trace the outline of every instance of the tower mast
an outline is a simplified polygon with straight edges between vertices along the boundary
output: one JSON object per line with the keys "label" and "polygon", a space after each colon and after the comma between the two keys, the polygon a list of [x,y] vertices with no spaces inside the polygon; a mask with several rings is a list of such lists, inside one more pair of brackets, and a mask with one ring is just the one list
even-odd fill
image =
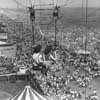
{"label": "tower mast", "polygon": [[58,16],[59,10],[58,6],[55,6],[53,13],[53,15],[55,26],[55,47],[57,44],[57,23],[59,15]]}
{"label": "tower mast", "polygon": [[30,20],[32,31],[32,47],[35,43],[35,12],[34,5],[30,6],[32,7],[29,7],[30,16]]}

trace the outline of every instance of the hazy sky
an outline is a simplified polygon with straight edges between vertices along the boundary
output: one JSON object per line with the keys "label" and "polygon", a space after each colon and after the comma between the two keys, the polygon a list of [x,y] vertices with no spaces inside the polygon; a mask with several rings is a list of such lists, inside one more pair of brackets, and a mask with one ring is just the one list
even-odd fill
{"label": "hazy sky", "polygon": [[[0,0],[0,7],[7,8],[17,8],[17,3],[16,5],[15,0]],[[100,7],[100,0],[88,0],[89,7]],[[75,7],[79,7],[80,6],[81,8],[82,0],[71,0],[74,2],[70,4],[72,5],[70,6]],[[52,1],[54,0],[34,0],[35,2],[35,3],[39,3],[39,2],[43,3],[47,3]],[[16,0],[18,1],[25,4],[26,1],[28,2],[29,0]],[[65,1],[67,0],[58,0],[59,1],[60,4],[64,2]],[[87,0],[83,0],[84,2]],[[54,1],[58,1],[56,0]],[[36,1],[37,1],[38,2],[36,2]]]}

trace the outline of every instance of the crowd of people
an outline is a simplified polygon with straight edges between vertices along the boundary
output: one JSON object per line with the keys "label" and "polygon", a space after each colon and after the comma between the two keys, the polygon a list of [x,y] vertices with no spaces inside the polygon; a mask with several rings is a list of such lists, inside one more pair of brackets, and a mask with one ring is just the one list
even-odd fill
{"label": "crowd of people", "polygon": [[[28,77],[29,80],[33,86],[34,89],[36,86],[36,90],[41,93],[49,96],[52,95],[60,95],[62,100],[71,100],[81,98],[81,94],[78,90],[70,88],[72,87],[68,85],[74,81],[78,86],[80,88],[84,88],[88,87],[89,83],[97,76],[100,75],[99,71],[99,67],[97,63],[97,59],[90,53],[86,54],[86,51],[84,55],[84,53],[78,53],[75,51],[73,50],[80,48],[84,48],[85,44],[85,36],[86,30],[88,31],[87,44],[88,45],[90,45],[90,48],[87,46],[89,49],[94,48],[95,51],[99,52],[100,50],[99,45],[100,43],[96,41],[96,38],[99,37],[99,32],[91,32],[91,30],[86,28],[82,26],[74,26],[72,25],[71,27],[65,28],[65,33],[62,33],[64,35],[59,38],[64,38],[61,40],[63,41],[65,46],[58,46],[50,45],[53,43],[46,45],[45,43],[52,40],[52,42],[54,42],[53,39],[51,39],[54,35],[50,33],[51,34],[44,34],[44,44],[38,44],[32,48],[31,46],[32,44],[32,38],[30,27],[29,25],[26,30],[26,27],[23,33],[24,33],[23,39],[20,38],[20,35],[17,36],[19,36],[18,39],[16,39],[17,44],[19,44],[18,49],[18,53],[16,57],[15,58],[1,57],[0,58],[0,66],[9,69],[9,73],[19,71],[15,69],[17,69],[24,65],[25,68],[29,68],[29,71],[26,73],[29,73],[30,77]],[[97,100],[97,93],[93,93],[93,95],[91,95],[86,99],[91,100],[89,99],[95,100],[92,98],[96,97],[96,100]],[[37,31],[35,35],[37,35],[35,38],[38,42],[41,37]],[[16,34],[18,34],[22,32],[17,32],[18,30],[16,29]],[[100,55],[98,52],[96,55],[100,56]],[[8,33],[13,33],[12,30]],[[57,33],[58,36],[60,34],[60,31],[58,35]],[[9,40],[13,40],[13,38]],[[10,26],[11,25],[7,26],[10,27]],[[61,39],[59,39],[60,42]],[[6,72],[2,73],[3,74]]]}
{"label": "crowd of people", "polygon": [[[39,44],[33,47],[33,53],[29,55],[30,54],[25,54],[23,53],[20,58],[20,59],[15,58],[11,58],[1,57],[0,62],[1,66],[6,65],[4,66],[12,65],[13,67],[24,66],[30,69],[30,77],[29,81],[31,81],[31,84],[34,84],[33,88],[36,87],[37,87],[37,91],[40,91],[41,89],[42,94],[49,96],[52,95],[60,95],[62,100],[70,100],[67,98],[72,98],[72,100],[74,99],[74,100],[82,97],[81,93],[77,90],[76,89],[72,90],[70,85],[68,88],[68,86],[69,84],[74,81],[81,88],[86,87],[88,86],[90,81],[93,80],[95,72],[96,73],[98,73],[99,67],[97,63],[97,60],[90,54],[84,54],[80,53],[80,54],[75,52],[71,52],[65,48],[61,46],[54,47],[56,46],[52,45],[46,45],[45,48],[40,44]],[[37,86],[34,85],[38,84],[37,85]]]}
{"label": "crowd of people", "polygon": [[[61,47],[55,48],[51,48],[54,46],[46,46],[45,50],[44,51],[43,49],[41,53],[41,46],[39,44],[39,51],[32,54],[34,55],[32,56],[35,61],[34,62],[33,70],[35,70],[35,77],[40,85],[41,89],[43,90],[44,94],[49,96],[50,95],[67,95],[63,97],[66,97],[66,99],[69,94],[70,96],[70,98],[76,98],[81,97],[81,93],[80,95],[79,91],[74,90],[75,93],[70,93],[72,92],[70,88],[69,93],[67,93],[68,84],[70,84],[70,82],[75,81],[79,86],[80,87],[86,87],[88,86],[90,81],[93,80],[95,71],[97,74],[98,70],[98,65],[96,60],[89,54],[88,55],[82,54],[70,53],[68,54],[68,52],[66,53],[65,52]],[[77,97],[74,95],[78,95]],[[64,55],[66,54],[67,54],[68,55]],[[72,68],[74,69],[71,69]]]}

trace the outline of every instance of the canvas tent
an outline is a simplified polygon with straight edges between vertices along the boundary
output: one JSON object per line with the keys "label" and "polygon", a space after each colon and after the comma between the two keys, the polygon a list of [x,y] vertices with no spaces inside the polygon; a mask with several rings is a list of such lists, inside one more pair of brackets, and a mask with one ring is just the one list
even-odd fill
{"label": "canvas tent", "polygon": [[11,100],[48,100],[34,90],[29,86],[25,86],[24,90],[22,91],[18,94],[10,99]]}

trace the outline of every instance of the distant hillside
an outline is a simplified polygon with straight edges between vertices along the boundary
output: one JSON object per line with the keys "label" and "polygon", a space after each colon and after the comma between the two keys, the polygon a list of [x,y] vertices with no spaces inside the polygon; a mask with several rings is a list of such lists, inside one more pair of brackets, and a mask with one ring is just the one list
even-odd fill
{"label": "distant hillside", "polygon": [[[79,8],[62,8],[63,14],[63,16],[61,20],[64,25],[64,26],[68,26],[72,24],[78,25],[86,23],[85,22],[85,15],[86,9],[84,8],[85,9]],[[88,8],[88,25],[90,26],[92,25],[98,27],[100,26],[100,8]],[[28,11],[25,11],[25,9],[3,9],[5,14],[13,19],[14,18],[15,18],[19,17],[18,21],[20,19],[24,20],[22,19],[26,20],[29,15]],[[49,17],[52,16],[52,11],[44,10],[46,11],[43,11],[39,12],[41,11],[36,11],[36,17],[38,21],[38,18],[41,23],[44,22],[46,24],[50,23],[51,20],[53,20]],[[44,18],[47,17],[49,18]],[[83,15],[82,13],[83,11]]]}
{"label": "distant hillside", "polygon": [[[83,8],[65,8],[63,9],[64,11],[63,21],[65,25],[74,24],[79,24],[77,25],[81,24],[84,24],[86,19],[86,9],[85,8],[81,9]],[[91,25],[98,27],[100,26],[100,8],[88,8],[88,23],[89,27]]]}

